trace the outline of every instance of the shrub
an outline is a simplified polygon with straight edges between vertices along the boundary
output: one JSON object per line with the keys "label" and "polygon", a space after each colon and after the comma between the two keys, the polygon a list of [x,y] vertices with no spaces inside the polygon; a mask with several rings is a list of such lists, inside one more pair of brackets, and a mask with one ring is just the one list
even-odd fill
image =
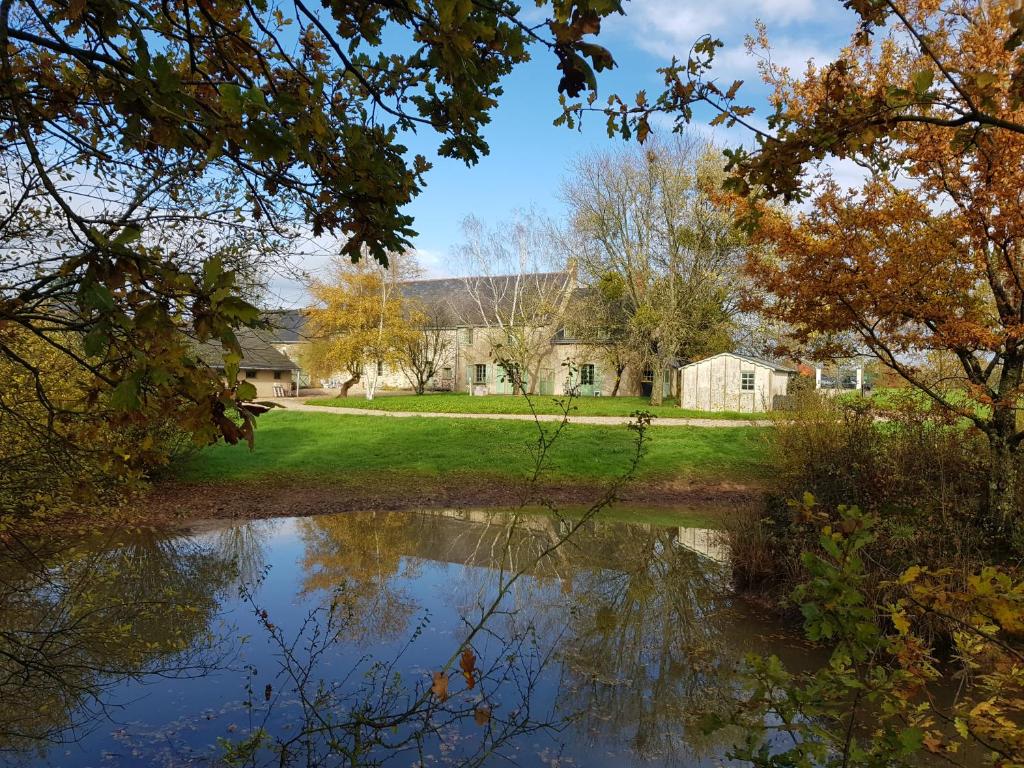
{"label": "shrub", "polygon": [[1006,552],[1009,542],[989,539],[978,521],[987,489],[985,463],[987,443],[976,431],[923,405],[913,394],[890,394],[883,404],[867,398],[834,398],[804,391],[793,411],[781,414],[770,438],[769,459],[773,481],[762,516],[737,522],[729,530],[737,585],[747,589],[768,584],[784,594],[805,577],[799,555],[813,545],[821,520],[808,520],[802,500],[812,494],[819,514],[837,523],[840,505],[854,505],[879,518],[878,535],[869,550],[868,567],[878,583],[897,571],[919,563],[966,572]]}

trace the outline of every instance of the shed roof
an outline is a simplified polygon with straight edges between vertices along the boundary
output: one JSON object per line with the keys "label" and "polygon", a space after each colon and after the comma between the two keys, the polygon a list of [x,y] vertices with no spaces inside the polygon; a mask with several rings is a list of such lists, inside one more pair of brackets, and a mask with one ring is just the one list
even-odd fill
{"label": "shed roof", "polygon": [[798,373],[797,369],[788,365],[775,361],[751,355],[732,352],[722,352],[697,361],[692,362],[682,367],[684,368],[699,364],[718,357],[727,356],[732,356],[751,363],[771,368],[776,371],[791,373]]}
{"label": "shed roof", "polygon": [[[242,353],[241,368],[260,370],[299,370],[299,366],[274,347],[275,340],[272,332],[244,328],[235,331]],[[196,352],[201,360],[212,367],[219,368],[224,367],[224,350],[219,341],[213,340],[196,344]]]}

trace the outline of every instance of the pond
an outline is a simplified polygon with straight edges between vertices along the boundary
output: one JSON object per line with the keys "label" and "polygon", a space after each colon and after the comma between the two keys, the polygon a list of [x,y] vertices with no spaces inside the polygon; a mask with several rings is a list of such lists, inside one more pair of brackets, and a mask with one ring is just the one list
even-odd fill
{"label": "pond", "polygon": [[447,510],[364,513],[196,525],[186,532],[135,531],[58,544],[9,545],[0,573],[0,761],[15,765],[63,766],[306,765],[580,765],[712,765],[728,745],[704,736],[697,720],[735,687],[735,664],[749,651],[777,653],[793,668],[804,664],[809,650],[750,606],[730,597],[724,551],[716,533],[699,527],[596,519],[581,522],[548,514]]}

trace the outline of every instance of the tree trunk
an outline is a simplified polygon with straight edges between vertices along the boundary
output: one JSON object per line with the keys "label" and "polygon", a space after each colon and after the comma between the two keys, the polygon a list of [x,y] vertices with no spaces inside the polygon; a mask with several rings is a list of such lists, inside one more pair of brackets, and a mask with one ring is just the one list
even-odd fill
{"label": "tree trunk", "polygon": [[626,367],[622,365],[615,365],[616,374],[612,392],[611,393],[611,397],[616,397],[619,391],[621,384],[622,375]]}
{"label": "tree trunk", "polygon": [[1014,409],[997,406],[993,420],[993,431],[988,434],[990,448],[988,493],[985,513],[986,521],[992,528],[994,532],[1003,533],[1012,531],[1014,521],[1018,514],[1018,501],[1017,497],[1019,452],[1013,439],[1016,431],[1015,416]]}
{"label": "tree trunk", "polygon": [[361,378],[359,374],[353,374],[349,379],[342,383],[339,392],[339,397],[348,397],[348,394],[351,387],[359,383]]}
{"label": "tree trunk", "polygon": [[664,368],[660,361],[657,365],[653,366],[651,387],[650,406],[661,406],[663,403],[663,386]]}

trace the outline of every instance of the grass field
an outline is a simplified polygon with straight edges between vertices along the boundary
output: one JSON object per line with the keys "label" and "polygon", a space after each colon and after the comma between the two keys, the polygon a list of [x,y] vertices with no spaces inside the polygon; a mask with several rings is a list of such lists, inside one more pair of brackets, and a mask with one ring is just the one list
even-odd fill
{"label": "grass field", "polygon": [[[327,406],[394,411],[454,413],[531,414],[530,405],[525,397],[502,395],[471,396],[467,393],[430,393],[422,395],[390,395],[380,396],[371,401],[359,396],[344,398],[319,398],[307,400],[309,404]],[[704,418],[738,420],[749,420],[753,414],[736,412],[709,412],[684,409],[672,404],[655,407],[644,397],[581,397],[572,401],[573,413],[582,416],[628,416],[636,410],[646,410],[658,416],[680,418]],[[553,396],[534,395],[531,399],[536,412],[542,414],[557,414],[562,413]]]}
{"label": "grass field", "polygon": [[[215,445],[182,462],[176,469],[177,478],[187,482],[203,482],[286,478],[330,481],[364,476],[396,482],[450,477],[457,474],[486,478],[517,480],[528,475],[533,465],[528,445],[536,442],[537,426],[532,422],[416,418],[396,419],[314,413],[272,411],[259,419],[254,452],[242,446]],[[648,452],[639,477],[703,481],[755,479],[763,475],[764,429],[740,426],[724,428],[678,428],[650,430]],[[548,479],[586,482],[614,478],[627,466],[633,445],[633,433],[624,426],[569,425],[552,452],[553,466]]]}

